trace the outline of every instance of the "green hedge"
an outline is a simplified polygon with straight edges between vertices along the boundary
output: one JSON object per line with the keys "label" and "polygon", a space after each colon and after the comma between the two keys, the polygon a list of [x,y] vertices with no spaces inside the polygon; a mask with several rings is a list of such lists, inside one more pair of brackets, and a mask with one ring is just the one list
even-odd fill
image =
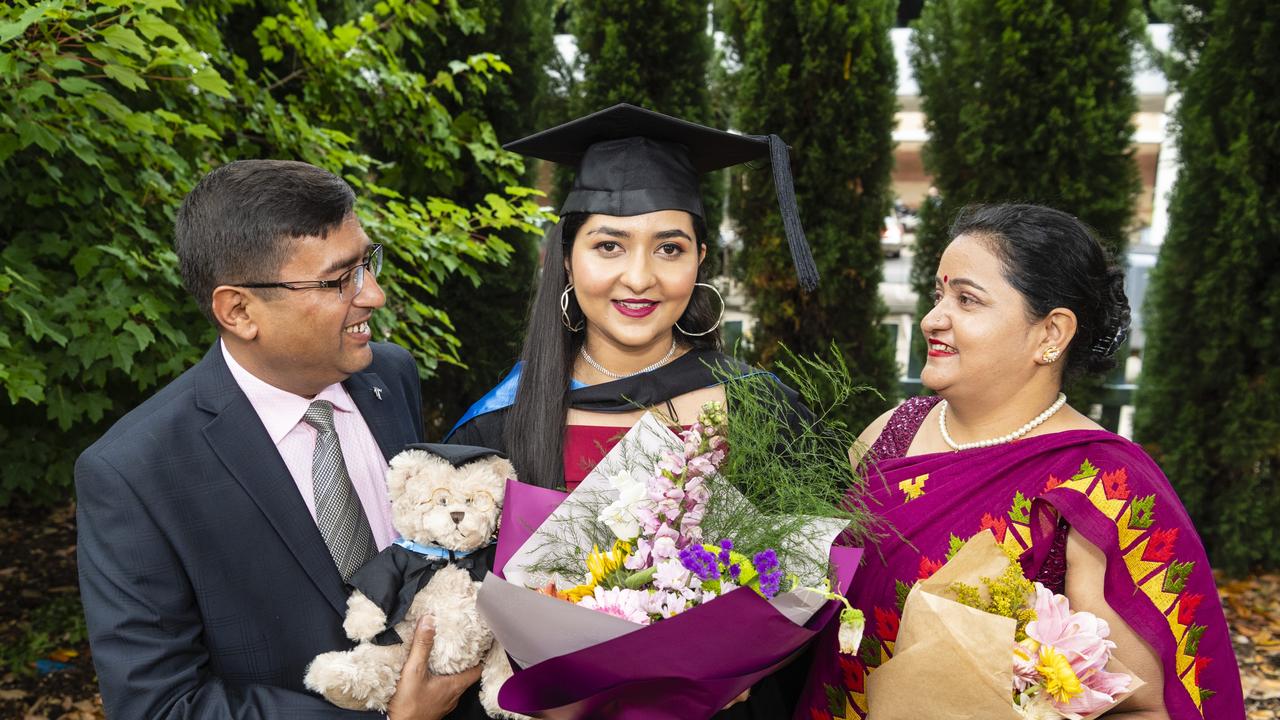
{"label": "green hedge", "polygon": [[[310,2],[214,0],[183,5],[175,0],[20,0],[0,6],[0,322],[0,382],[8,401],[0,412],[0,506],[19,496],[48,501],[69,494],[74,457],[114,420],[200,357],[214,335],[180,287],[171,240],[172,217],[181,198],[207,170],[236,158],[259,157],[301,159],[341,174],[358,190],[358,212],[370,235],[388,244],[388,306],[374,322],[387,338],[411,348],[426,373],[441,362],[458,361],[458,340],[437,299],[442,282],[458,274],[478,280],[477,263],[505,261],[513,249],[497,233],[530,230],[539,213],[532,191],[519,186],[523,163],[498,148],[491,124],[464,98],[502,80],[510,69],[496,54],[474,53],[423,67],[422,59],[449,29],[482,30],[480,14],[452,3],[441,5],[395,0],[323,6]],[[404,172],[445,172],[463,157],[484,170],[492,191],[479,200],[460,204],[444,194],[404,194],[396,186]],[[390,159],[383,148],[408,148],[412,151]]]}

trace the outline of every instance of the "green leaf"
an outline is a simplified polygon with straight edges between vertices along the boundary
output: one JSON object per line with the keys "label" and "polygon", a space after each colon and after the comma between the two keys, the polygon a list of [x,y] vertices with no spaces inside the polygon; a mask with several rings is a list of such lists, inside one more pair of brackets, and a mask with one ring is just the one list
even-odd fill
{"label": "green leaf", "polygon": [[0,132],[0,165],[2,165],[18,150],[24,146],[17,135],[5,132]]}
{"label": "green leaf", "polygon": [[17,124],[20,145],[21,149],[27,147],[34,143],[50,153],[56,152],[60,146],[56,135],[42,125],[26,120],[20,120]]}
{"label": "green leaf", "polygon": [[210,67],[204,67],[192,77],[192,82],[201,89],[223,98],[231,99],[232,97],[229,84],[224,80],[214,68]]}
{"label": "green leaf", "polygon": [[11,297],[8,304],[18,311],[23,318],[25,331],[34,340],[38,341],[47,337],[60,346],[65,346],[67,341],[66,336],[56,330],[45,321],[43,314],[26,303]]}
{"label": "green leaf", "polygon": [[184,128],[185,133],[194,137],[215,140],[221,137],[218,133],[202,123],[193,123]]}
{"label": "green leaf", "polygon": [[54,96],[53,85],[47,81],[41,80],[37,80],[21,90],[17,96],[19,102],[26,104],[34,104],[41,98]]}
{"label": "green leaf", "polygon": [[97,265],[101,257],[101,252],[95,248],[91,247],[81,247],[72,258],[72,266],[75,271],[78,278],[82,279],[86,278]]}
{"label": "green leaf", "polygon": [[186,122],[183,117],[175,113],[162,109],[157,109],[153,111],[156,116],[174,125],[182,125]]}
{"label": "green leaf", "polygon": [[144,350],[155,340],[155,336],[149,328],[132,320],[128,320],[123,324],[122,329],[132,335],[138,342],[139,349]]}
{"label": "green leaf", "polygon": [[22,34],[51,7],[51,3],[42,3],[25,10],[15,22],[0,24],[0,44],[6,43]]}
{"label": "green leaf", "polygon": [[333,33],[335,42],[344,50],[351,48],[360,37],[362,33],[359,29],[350,24],[345,24],[334,28]]}
{"label": "green leaf", "polygon": [[64,55],[60,55],[55,60],[50,63],[50,67],[57,71],[68,72],[80,72],[84,70],[86,66],[84,62],[75,57]]}
{"label": "green leaf", "polygon": [[89,80],[79,77],[68,77],[59,79],[58,85],[63,91],[73,94],[80,95],[98,88],[97,84]]}
{"label": "green leaf", "polygon": [[131,111],[122,103],[114,97],[106,92],[94,91],[86,96],[86,102],[102,112],[109,117],[118,121],[122,121]]}
{"label": "green leaf", "polygon": [[144,90],[148,87],[145,82],[139,74],[132,69],[123,65],[115,64],[109,64],[103,67],[104,73],[109,77],[115,80],[125,87],[131,90]]}
{"label": "green leaf", "polygon": [[136,28],[149,40],[153,40],[158,37],[163,37],[171,40],[178,45],[185,44],[186,40],[177,29],[157,16],[150,14],[141,14],[135,22]]}
{"label": "green leaf", "polygon": [[151,56],[144,41],[132,30],[120,25],[111,25],[101,30],[101,35],[106,45],[113,48],[128,52],[145,60],[149,60]]}

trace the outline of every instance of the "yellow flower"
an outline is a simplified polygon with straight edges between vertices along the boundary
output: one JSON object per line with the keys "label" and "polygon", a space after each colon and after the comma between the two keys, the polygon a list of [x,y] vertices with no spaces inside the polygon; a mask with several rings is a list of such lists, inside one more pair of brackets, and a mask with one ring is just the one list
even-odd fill
{"label": "yellow flower", "polygon": [[579,585],[559,593],[560,597],[572,603],[576,603],[585,597],[593,594],[595,586],[595,582],[590,584]]}
{"label": "yellow flower", "polygon": [[1040,650],[1040,663],[1035,668],[1045,680],[1045,691],[1060,703],[1066,703],[1072,698],[1083,693],[1083,686],[1075,673],[1066,657],[1050,646],[1042,646]]}
{"label": "yellow flower", "polygon": [[622,541],[616,541],[610,551],[606,553],[599,550],[598,546],[594,546],[586,561],[587,567],[591,576],[590,585],[594,586],[601,583],[607,577],[621,567],[629,552],[630,545]]}

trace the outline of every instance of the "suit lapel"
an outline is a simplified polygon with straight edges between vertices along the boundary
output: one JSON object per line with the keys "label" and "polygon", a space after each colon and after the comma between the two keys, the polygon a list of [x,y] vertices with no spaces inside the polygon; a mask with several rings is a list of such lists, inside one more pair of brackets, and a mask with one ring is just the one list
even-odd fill
{"label": "suit lapel", "polygon": [[201,364],[209,366],[202,374],[197,387],[197,405],[216,416],[204,429],[204,434],[212,449],[227,469],[258,506],[320,592],[340,615],[345,613],[346,600],[345,587],[323,539],[278,451],[249,400],[239,388],[226,365],[219,346],[216,344]]}
{"label": "suit lapel", "polygon": [[367,371],[352,375],[344,384],[379,446],[386,460],[390,459],[401,451],[406,444],[419,441],[409,420],[412,416],[405,400],[401,394],[391,392],[389,387],[376,372]]}

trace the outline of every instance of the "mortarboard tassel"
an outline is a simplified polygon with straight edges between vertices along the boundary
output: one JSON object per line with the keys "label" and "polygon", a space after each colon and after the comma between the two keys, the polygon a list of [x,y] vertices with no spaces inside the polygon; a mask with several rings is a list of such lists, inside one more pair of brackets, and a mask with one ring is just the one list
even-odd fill
{"label": "mortarboard tassel", "polygon": [[785,232],[795,267],[800,286],[806,293],[818,288],[819,274],[801,225],[790,166],[788,148],[778,135],[768,135],[768,142],[775,186]]}

